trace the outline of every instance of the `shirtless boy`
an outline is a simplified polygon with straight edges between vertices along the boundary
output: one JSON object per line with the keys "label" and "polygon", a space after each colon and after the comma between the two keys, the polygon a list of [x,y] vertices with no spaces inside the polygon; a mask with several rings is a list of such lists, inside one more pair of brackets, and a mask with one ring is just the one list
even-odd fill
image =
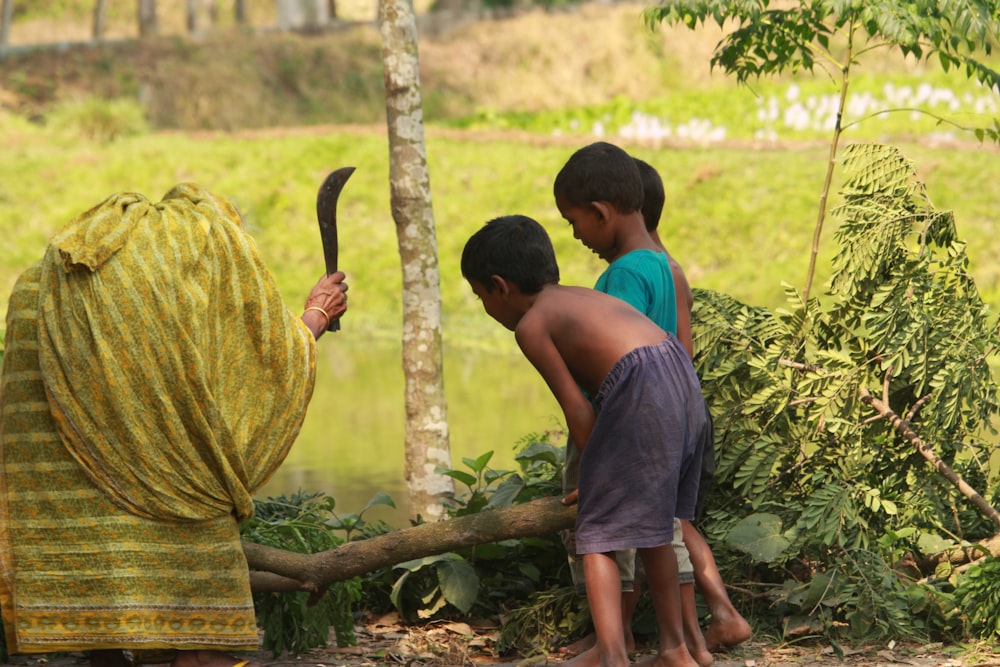
{"label": "shirtless boy", "polygon": [[549,237],[537,222],[521,215],[493,219],[469,239],[462,254],[461,271],[489,315],[513,332],[520,349],[543,377],[562,409],[570,435],[582,450],[576,529],[577,552],[583,555],[585,581],[602,666],[621,667],[629,663],[622,624],[620,577],[611,552],[635,547],[644,564],[658,624],[659,649],[651,664],[661,666],[696,667],[684,643],[676,556],[671,546],[675,516],[694,518],[704,431],[707,427],[700,386],[687,352],[676,339],[624,301],[588,288],[560,286],[558,268]]}

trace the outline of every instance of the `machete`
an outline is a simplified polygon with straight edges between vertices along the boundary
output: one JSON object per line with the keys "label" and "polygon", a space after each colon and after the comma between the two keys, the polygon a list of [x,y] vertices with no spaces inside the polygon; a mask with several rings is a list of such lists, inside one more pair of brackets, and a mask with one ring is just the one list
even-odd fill
{"label": "machete", "polygon": [[[339,249],[336,216],[337,201],[344,185],[355,170],[355,167],[342,167],[331,172],[325,179],[319,189],[316,202],[317,217],[319,225],[324,254],[326,271],[328,275],[337,271]],[[327,330],[332,332],[340,330],[340,323],[338,319],[330,321]]]}

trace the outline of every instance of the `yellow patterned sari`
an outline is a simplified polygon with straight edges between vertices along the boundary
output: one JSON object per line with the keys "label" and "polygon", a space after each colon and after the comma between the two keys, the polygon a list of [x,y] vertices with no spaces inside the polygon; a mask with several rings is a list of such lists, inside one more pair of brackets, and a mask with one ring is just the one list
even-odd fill
{"label": "yellow patterned sari", "polygon": [[114,648],[255,650],[258,642],[246,562],[240,546],[237,522],[253,514],[252,496],[285,457],[300,428],[313,389],[316,350],[312,334],[286,306],[233,205],[193,185],[183,183],[155,204],[135,193],[116,194],[79,217],[52,239],[43,260],[21,275],[10,298],[0,391],[0,602],[8,649],[11,654]]}

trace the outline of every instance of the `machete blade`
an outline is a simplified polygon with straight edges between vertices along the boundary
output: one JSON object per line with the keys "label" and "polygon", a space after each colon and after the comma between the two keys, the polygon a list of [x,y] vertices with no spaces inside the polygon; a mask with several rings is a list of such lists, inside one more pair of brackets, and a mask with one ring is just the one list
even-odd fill
{"label": "machete blade", "polygon": [[[317,217],[319,225],[324,254],[326,273],[331,274],[338,270],[338,259],[339,247],[337,227],[337,202],[344,185],[356,169],[352,167],[342,167],[331,172],[325,179],[319,189],[316,202]],[[340,329],[339,319],[330,322],[327,331],[336,331]]]}

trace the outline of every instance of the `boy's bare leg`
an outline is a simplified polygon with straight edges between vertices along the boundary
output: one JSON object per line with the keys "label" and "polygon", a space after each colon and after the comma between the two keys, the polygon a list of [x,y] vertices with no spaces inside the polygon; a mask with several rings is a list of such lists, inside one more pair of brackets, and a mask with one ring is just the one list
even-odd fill
{"label": "boy's bare leg", "polygon": [[673,548],[669,543],[663,546],[638,550],[646,570],[647,584],[655,609],[658,630],[659,644],[656,656],[639,664],[660,667],[698,667],[698,664],[689,652],[685,643],[682,605],[678,575],[677,559]]}
{"label": "boy's bare leg", "polygon": [[623,634],[627,651],[632,652],[635,648],[635,641],[632,629],[632,623],[641,592],[639,589],[639,583],[635,582],[633,591],[623,591],[621,595],[622,612]]}
{"label": "boy's bare leg", "polygon": [[680,592],[682,609],[684,640],[689,653],[701,667],[709,667],[714,661],[712,654],[707,648],[705,639],[702,633],[698,616],[694,582],[680,584]]}
{"label": "boy's bare leg", "polygon": [[711,619],[709,626],[704,635],[705,645],[710,652],[741,644],[751,637],[751,627],[733,605],[729,597],[710,548],[702,535],[688,520],[682,520],[684,541],[688,549],[693,567],[696,583],[710,611]]}
{"label": "boy's bare leg", "polygon": [[596,645],[566,663],[574,667],[591,667],[596,664],[605,667],[625,667],[629,664],[622,623],[621,590],[621,582],[618,567],[613,557],[606,554],[584,554],[583,559],[588,602],[595,629]]}

